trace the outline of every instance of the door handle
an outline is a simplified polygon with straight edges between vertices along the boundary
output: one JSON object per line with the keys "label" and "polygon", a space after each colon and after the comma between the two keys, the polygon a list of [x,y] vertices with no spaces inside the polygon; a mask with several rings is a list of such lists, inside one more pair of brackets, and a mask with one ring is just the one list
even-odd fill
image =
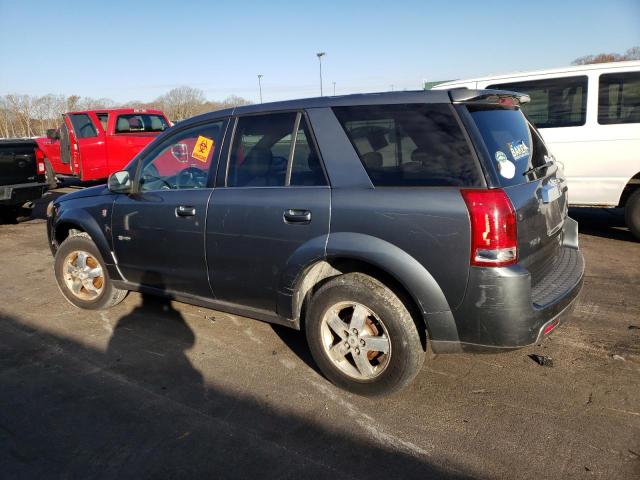
{"label": "door handle", "polygon": [[196,212],[196,211],[195,207],[189,206],[180,206],[176,207],[175,212],[176,216],[180,217],[184,217],[195,216]]}
{"label": "door handle", "polygon": [[283,219],[285,223],[290,224],[306,224],[310,223],[311,219],[311,211],[307,210],[293,209],[288,209],[284,211]]}

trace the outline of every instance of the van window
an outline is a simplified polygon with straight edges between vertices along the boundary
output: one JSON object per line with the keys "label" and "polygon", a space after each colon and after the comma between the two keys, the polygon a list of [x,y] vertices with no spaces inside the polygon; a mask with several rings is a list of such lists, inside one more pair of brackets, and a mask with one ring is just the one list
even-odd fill
{"label": "van window", "polygon": [[335,114],[354,147],[373,184],[377,186],[476,186],[481,184],[480,175],[464,136],[449,105],[439,104],[398,104],[343,107],[332,108]]}
{"label": "van window", "polygon": [[519,82],[502,83],[486,86],[490,89],[497,89],[515,91],[530,95],[531,101],[523,106],[522,110],[538,128],[554,128],[584,125],[586,120],[587,88],[588,76],[575,76],[569,77]]}
{"label": "van window", "polygon": [[599,81],[598,124],[615,124],[640,123],[640,72],[626,72],[622,73],[601,74]]}
{"label": "van window", "polygon": [[88,114],[73,114],[69,116],[72,124],[74,132],[77,138],[88,138],[97,136],[97,131],[90,118]]}

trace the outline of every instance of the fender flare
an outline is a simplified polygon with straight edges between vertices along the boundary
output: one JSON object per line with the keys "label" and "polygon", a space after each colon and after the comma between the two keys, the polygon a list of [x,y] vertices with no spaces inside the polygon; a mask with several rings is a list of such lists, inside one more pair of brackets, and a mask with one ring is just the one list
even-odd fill
{"label": "fender flare", "polygon": [[[287,318],[292,318],[298,323],[299,306],[302,300],[297,293],[309,275],[320,279],[340,274],[338,270],[333,270],[328,266],[329,271],[318,271],[312,268],[323,260],[329,261],[333,258],[340,258],[357,260],[370,264],[390,275],[403,286],[420,308],[423,319],[433,340],[458,343],[459,339],[457,327],[449,305],[439,285],[430,273],[414,258],[398,247],[382,239],[364,234],[346,232],[330,233],[325,249],[323,242],[327,236],[317,237],[302,245],[290,258],[282,274],[278,294],[278,313]],[[313,284],[317,279],[311,279]]]}
{"label": "fender flare", "polygon": [[102,230],[95,219],[88,213],[84,210],[79,208],[73,209],[64,210],[61,215],[55,218],[52,228],[52,237],[55,238],[55,233],[60,225],[65,224],[73,225],[84,231],[89,235],[96,245],[106,264],[111,265],[115,265],[116,263],[107,240]]}

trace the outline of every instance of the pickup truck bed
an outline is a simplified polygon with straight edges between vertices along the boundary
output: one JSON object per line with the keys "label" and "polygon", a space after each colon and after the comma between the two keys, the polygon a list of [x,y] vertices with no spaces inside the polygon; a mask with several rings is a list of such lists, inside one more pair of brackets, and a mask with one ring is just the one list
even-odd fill
{"label": "pickup truck bed", "polygon": [[45,169],[42,152],[38,148],[37,143],[30,139],[18,139],[14,140],[0,140],[0,208],[5,214],[14,211],[26,202],[41,198],[47,187],[45,176]]}

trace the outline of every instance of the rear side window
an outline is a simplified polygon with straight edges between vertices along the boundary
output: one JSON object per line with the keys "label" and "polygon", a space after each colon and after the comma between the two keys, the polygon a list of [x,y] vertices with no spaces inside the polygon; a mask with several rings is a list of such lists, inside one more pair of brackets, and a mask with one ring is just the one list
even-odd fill
{"label": "rear side window", "polygon": [[516,108],[511,109],[495,107],[477,106],[469,106],[468,108],[487,149],[489,155],[494,164],[501,186],[505,187],[525,183],[529,180],[525,172],[532,167],[540,166],[550,159],[545,146],[536,131],[531,128],[520,110]]}
{"label": "rear side window", "polygon": [[303,115],[296,112],[286,112],[263,115],[240,117],[237,122],[227,170],[227,187],[307,186],[327,185],[317,152],[311,140],[310,131]]}
{"label": "rear side window", "polygon": [[585,125],[586,119],[587,85],[588,80],[587,76],[569,77],[520,82],[493,84],[486,88],[507,90],[524,93],[530,96],[531,100],[521,108],[538,128],[553,128]]}
{"label": "rear side window", "polygon": [[334,107],[334,112],[354,147],[374,186],[477,186],[481,184],[480,173],[472,156],[469,147],[449,105],[441,104],[401,104],[340,107]]}
{"label": "rear side window", "polygon": [[77,138],[88,138],[97,136],[97,131],[88,114],[73,114],[69,116],[72,124],[74,132]]}
{"label": "rear side window", "polygon": [[640,123],[640,72],[626,72],[620,73],[604,74],[600,76],[599,85],[598,116],[598,124],[617,124]]}
{"label": "rear side window", "polygon": [[161,115],[147,114],[128,114],[118,116],[116,123],[115,133],[124,133],[161,132],[168,128],[168,125],[166,121]]}

